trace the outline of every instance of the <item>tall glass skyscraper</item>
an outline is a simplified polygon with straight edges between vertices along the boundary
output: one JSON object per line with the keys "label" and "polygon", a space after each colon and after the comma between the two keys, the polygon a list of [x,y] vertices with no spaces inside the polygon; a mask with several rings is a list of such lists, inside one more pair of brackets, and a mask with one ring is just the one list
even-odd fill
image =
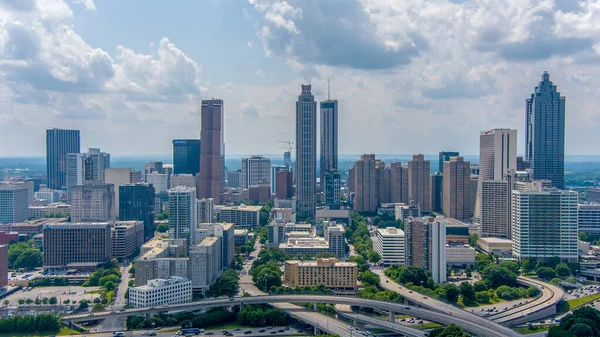
{"label": "tall glass skyscraper", "polygon": [[459,156],[459,152],[447,151],[441,151],[443,152],[439,152],[439,158],[438,165],[439,169],[438,171],[439,173],[443,173],[444,166],[444,162],[446,161],[450,161],[451,156],[452,157],[457,157]]}
{"label": "tall glass skyscraper", "polygon": [[201,143],[201,139],[175,139],[173,142],[173,156],[174,174],[190,174],[197,175],[200,171],[200,163]]}
{"label": "tall glass skyscraper", "polygon": [[325,176],[329,171],[338,170],[338,100],[328,100],[320,102],[320,174],[320,180],[322,188],[325,184]]}
{"label": "tall glass skyscraper", "polygon": [[80,152],[80,130],[73,130],[57,129],[55,128],[46,130],[47,184],[48,188],[58,190],[67,190],[67,154]]}
{"label": "tall glass skyscraper", "polygon": [[223,199],[224,177],[224,156],[225,152],[224,135],[224,110],[223,100],[216,99],[210,100],[203,100],[201,107],[201,138],[203,146],[200,156],[200,172],[198,180],[198,189],[197,194],[199,199],[206,198],[213,198],[216,204],[222,204]]}
{"label": "tall glass skyscraper", "polygon": [[314,219],[316,204],[316,146],[317,113],[316,102],[311,91],[311,85],[301,85],[302,91],[296,103],[296,178],[297,210],[301,217],[309,217]]}
{"label": "tall glass skyscraper", "polygon": [[564,158],[565,136],[565,97],[560,95],[556,86],[549,79],[549,74],[545,71],[542,76],[542,80],[535,89],[530,98],[526,100],[526,160],[528,160],[533,171],[533,178],[537,180],[546,179],[552,181],[552,185],[560,189],[564,188]]}
{"label": "tall glass skyscraper", "polygon": [[155,226],[154,225],[155,209],[154,205],[155,201],[155,190],[152,184],[138,183],[119,186],[119,220],[124,221],[144,221],[144,236],[145,240],[151,239],[154,235]]}

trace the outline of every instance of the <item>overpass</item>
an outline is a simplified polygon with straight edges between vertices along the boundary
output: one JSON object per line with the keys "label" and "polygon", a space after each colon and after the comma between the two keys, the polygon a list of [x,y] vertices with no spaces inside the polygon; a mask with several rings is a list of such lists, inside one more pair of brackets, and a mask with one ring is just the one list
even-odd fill
{"label": "overpass", "polygon": [[154,314],[171,311],[189,311],[204,310],[209,308],[250,304],[297,303],[328,303],[364,307],[389,311],[391,318],[396,313],[414,316],[446,325],[453,323],[457,324],[470,333],[480,336],[493,337],[522,336],[516,332],[508,328],[475,315],[464,317],[457,316],[452,313],[446,314],[396,303],[352,297],[325,295],[265,295],[263,296],[237,297],[225,299],[211,299],[195,302],[156,307],[130,309],[119,312],[101,312],[84,315],[75,315],[62,317],[65,322],[78,322],[105,319],[109,317],[121,317]]}

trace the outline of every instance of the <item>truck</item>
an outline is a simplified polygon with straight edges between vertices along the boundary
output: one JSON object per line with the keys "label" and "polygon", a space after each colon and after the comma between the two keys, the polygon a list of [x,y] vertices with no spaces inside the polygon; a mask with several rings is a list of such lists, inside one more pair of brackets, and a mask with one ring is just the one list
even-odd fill
{"label": "truck", "polygon": [[181,334],[184,336],[191,334],[198,335],[204,331],[203,329],[195,328],[185,328],[181,330]]}

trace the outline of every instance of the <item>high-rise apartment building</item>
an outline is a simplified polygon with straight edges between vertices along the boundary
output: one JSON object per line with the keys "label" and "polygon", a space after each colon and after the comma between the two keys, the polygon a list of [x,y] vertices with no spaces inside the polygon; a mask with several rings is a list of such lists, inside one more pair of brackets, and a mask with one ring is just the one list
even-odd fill
{"label": "high-rise apartment building", "polygon": [[5,245],[0,245],[0,288],[5,288],[8,284],[8,249],[9,245],[7,244],[3,244]]}
{"label": "high-rise apartment building", "polygon": [[330,209],[339,209],[341,206],[341,177],[339,171],[333,171],[329,170],[331,171],[326,172],[324,178],[323,185],[325,204]]}
{"label": "high-rise apartment building", "polygon": [[377,208],[377,191],[376,186],[377,182],[376,169],[376,160],[374,154],[362,154],[360,160],[355,161],[354,169],[355,171],[355,184],[354,182],[355,190],[354,210],[358,212],[375,212]]}
{"label": "high-rise apartment building", "polygon": [[354,166],[350,166],[348,170],[347,181],[346,179],[348,192],[350,194],[355,193],[355,182],[356,176],[355,171],[356,173]]}
{"label": "high-rise apartment building", "polygon": [[557,256],[569,262],[578,262],[578,192],[574,191],[560,190],[553,188],[543,188],[541,182],[535,181],[528,184],[525,191],[512,190],[512,230],[513,256],[518,259],[530,258],[536,260],[545,260]]}
{"label": "high-rise apartment building", "polygon": [[164,193],[168,191],[170,186],[169,185],[170,178],[168,174],[162,174],[157,172],[157,171],[150,172],[152,173],[146,175],[146,183],[153,185],[157,194],[160,193]]}
{"label": "high-rise apartment building", "polygon": [[317,123],[317,112],[316,103],[311,92],[311,85],[301,85],[302,91],[296,103],[296,170],[295,168],[296,181],[297,210],[301,217],[309,217],[314,219],[316,207],[316,166],[317,147],[316,143]]}
{"label": "high-rise apartment building", "polygon": [[91,181],[84,181],[82,185],[73,186],[71,190],[71,221],[75,223],[92,222],[102,222],[111,221],[118,212],[113,212],[115,193],[115,188],[113,184],[108,184],[98,181],[93,180]]}
{"label": "high-rise apartment building", "polygon": [[119,186],[119,220],[124,221],[142,221],[144,229],[144,240],[150,240],[154,235],[154,224],[155,212],[154,208],[155,194],[154,188],[152,185],[144,183],[138,183],[136,184],[128,184]]}
{"label": "high-rise apartment building", "polygon": [[405,266],[405,233],[400,229],[391,227],[385,228],[378,227],[373,241],[373,248],[381,257],[381,262],[383,266],[398,265]]}
{"label": "high-rise apartment building", "polygon": [[321,187],[325,179],[325,174],[330,171],[338,169],[338,100],[332,100],[328,98],[326,101],[320,102],[320,175]]}
{"label": "high-rise apartment building", "polygon": [[172,143],[173,147],[173,160],[174,174],[190,174],[195,175],[200,172],[200,163],[201,143],[201,139],[174,139]]}
{"label": "high-rise apartment building", "polygon": [[83,180],[95,180],[102,181],[104,178],[104,173],[105,169],[110,168],[110,154],[102,152],[96,148],[89,148],[87,153],[71,153],[67,154],[67,196],[69,192],[68,190],[73,186],[83,184]]}
{"label": "high-rise apartment building", "polygon": [[45,268],[63,268],[67,267],[71,264],[89,264],[93,265],[107,262],[111,256],[111,228],[109,223],[77,223],[54,224],[49,224],[44,227],[43,234],[43,245],[44,249],[43,260],[43,264]]}
{"label": "high-rise apartment building", "polygon": [[257,227],[260,223],[260,211],[262,208],[262,206],[250,206],[243,204],[237,206],[221,206],[215,207],[215,211],[217,219],[217,222],[221,222],[232,223],[237,226],[246,227]]}
{"label": "high-rise apartment building", "polygon": [[275,180],[276,182],[276,188],[275,190],[276,198],[284,199],[288,199],[293,197],[293,173],[287,169],[277,172]]}
{"label": "high-rise apartment building", "polygon": [[192,239],[191,236],[197,224],[197,203],[195,197],[196,193],[195,188],[192,188],[179,186],[168,191],[169,203],[169,238],[179,238]]}
{"label": "high-rise apartment building", "polygon": [[431,197],[432,212],[443,212],[443,207],[442,203],[443,197],[443,180],[444,174],[437,172],[430,175]]}
{"label": "high-rise apartment building", "polygon": [[193,291],[197,291],[205,294],[208,289],[220,275],[222,270],[222,237],[213,236],[204,238],[200,243],[190,248],[189,257],[188,279],[192,280],[192,287]]}
{"label": "high-rise apartment building", "polygon": [[236,170],[238,171],[229,171],[227,175],[227,187],[236,189],[241,188],[241,170]]}
{"label": "high-rise apartment building", "polygon": [[204,238],[212,236],[220,237],[222,240],[222,265],[223,269],[227,269],[232,263],[235,256],[235,234],[234,225],[230,223],[214,223],[199,223],[195,231],[194,238],[194,243],[201,242]]}
{"label": "high-rise apartment building", "polygon": [[376,189],[377,203],[380,204],[389,202],[389,169],[386,168],[386,163],[379,160],[376,160],[375,172],[376,176]]}
{"label": "high-rise apartment building", "polygon": [[128,258],[132,257],[143,244],[144,242],[144,223],[141,221],[116,221],[111,227],[112,257],[117,258],[121,261]]}
{"label": "high-rise apartment building", "polygon": [[196,186],[196,178],[194,175],[190,174],[173,174],[170,178],[170,184],[171,188],[178,187],[176,186],[181,186],[195,188]]}
{"label": "high-rise apartment building", "polygon": [[29,217],[28,200],[29,189],[25,186],[0,184],[0,223],[18,223],[27,221]]}
{"label": "high-rise apartment building", "polygon": [[392,203],[407,203],[411,200],[408,200],[408,175],[409,174],[405,173],[406,169],[400,162],[393,162],[390,164],[389,179],[389,201]]}
{"label": "high-rise apartment building", "polygon": [[251,185],[266,184],[271,184],[271,163],[270,159],[262,156],[252,156],[249,158],[242,158],[241,180],[242,188],[248,189]]}
{"label": "high-rise apartment building", "polygon": [[443,174],[444,167],[444,163],[445,161],[449,161],[451,157],[457,157],[459,156],[459,152],[449,151],[443,151],[439,153],[438,167],[439,166],[438,172]]}
{"label": "high-rise apartment building", "polygon": [[[277,174],[282,171],[289,171],[288,167],[284,165],[271,165],[270,174],[271,190],[271,194],[276,194],[277,190],[277,182],[278,184],[277,178]],[[293,174],[292,176],[292,185],[293,183]],[[291,171],[290,174],[291,176]]]}
{"label": "high-rise apartment building", "polygon": [[197,192],[198,198],[212,198],[218,204],[223,203],[224,171],[224,157],[225,153],[224,134],[224,119],[223,100],[216,99],[210,100],[203,100],[201,107],[201,139],[203,144],[200,156],[200,171],[197,188]]}
{"label": "high-rise apartment building", "polygon": [[446,222],[443,218],[423,217],[421,218],[408,218],[405,222],[405,237],[406,265],[423,267],[431,272],[434,282],[438,283],[442,283],[446,281]]}
{"label": "high-rise apartment building", "polygon": [[429,213],[431,210],[431,203],[430,172],[430,161],[424,159],[424,154],[414,154],[412,160],[409,160],[408,165],[408,198],[418,204],[422,213]]}
{"label": "high-rise apartment building", "polygon": [[517,164],[517,131],[508,129],[493,129],[480,133],[480,169],[478,177],[477,197],[475,205],[474,219],[481,224],[481,237],[487,237],[510,238],[510,219],[509,215],[510,207],[510,191],[512,187],[505,181],[507,172],[516,170]]}
{"label": "high-rise apartment building", "polygon": [[56,190],[67,190],[67,155],[70,153],[80,153],[80,130],[73,130],[57,129],[55,128],[46,130],[46,154],[47,176],[47,187]]}
{"label": "high-rise apartment building", "polygon": [[446,217],[462,220],[467,220],[471,218],[470,209],[470,162],[463,160],[463,157],[451,157],[449,161],[444,161],[443,186],[443,212]]}
{"label": "high-rise apartment building", "polygon": [[329,244],[330,253],[335,255],[337,258],[341,259],[345,258],[347,245],[345,239],[345,229],[343,225],[339,224],[330,224],[324,228],[324,238]]}
{"label": "high-rise apartment building", "polygon": [[211,197],[207,199],[201,199],[197,200],[197,223],[211,223],[215,221],[215,212],[214,201]]}
{"label": "high-rise apartment building", "polygon": [[551,180],[554,187],[561,189],[564,187],[564,161],[565,139],[565,97],[560,95],[557,88],[549,78],[549,74],[545,71],[542,76],[542,81],[535,87],[534,92],[526,102],[526,159],[529,163],[535,180],[546,179]]}

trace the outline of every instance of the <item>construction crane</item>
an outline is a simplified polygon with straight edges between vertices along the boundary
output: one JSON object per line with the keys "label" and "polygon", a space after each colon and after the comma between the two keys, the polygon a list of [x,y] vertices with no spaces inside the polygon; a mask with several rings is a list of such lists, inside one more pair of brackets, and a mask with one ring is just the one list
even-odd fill
{"label": "construction crane", "polygon": [[287,148],[290,153],[291,153],[293,148],[292,149],[292,145],[295,143],[293,141],[290,140],[286,141],[278,141],[278,143],[288,144]]}

